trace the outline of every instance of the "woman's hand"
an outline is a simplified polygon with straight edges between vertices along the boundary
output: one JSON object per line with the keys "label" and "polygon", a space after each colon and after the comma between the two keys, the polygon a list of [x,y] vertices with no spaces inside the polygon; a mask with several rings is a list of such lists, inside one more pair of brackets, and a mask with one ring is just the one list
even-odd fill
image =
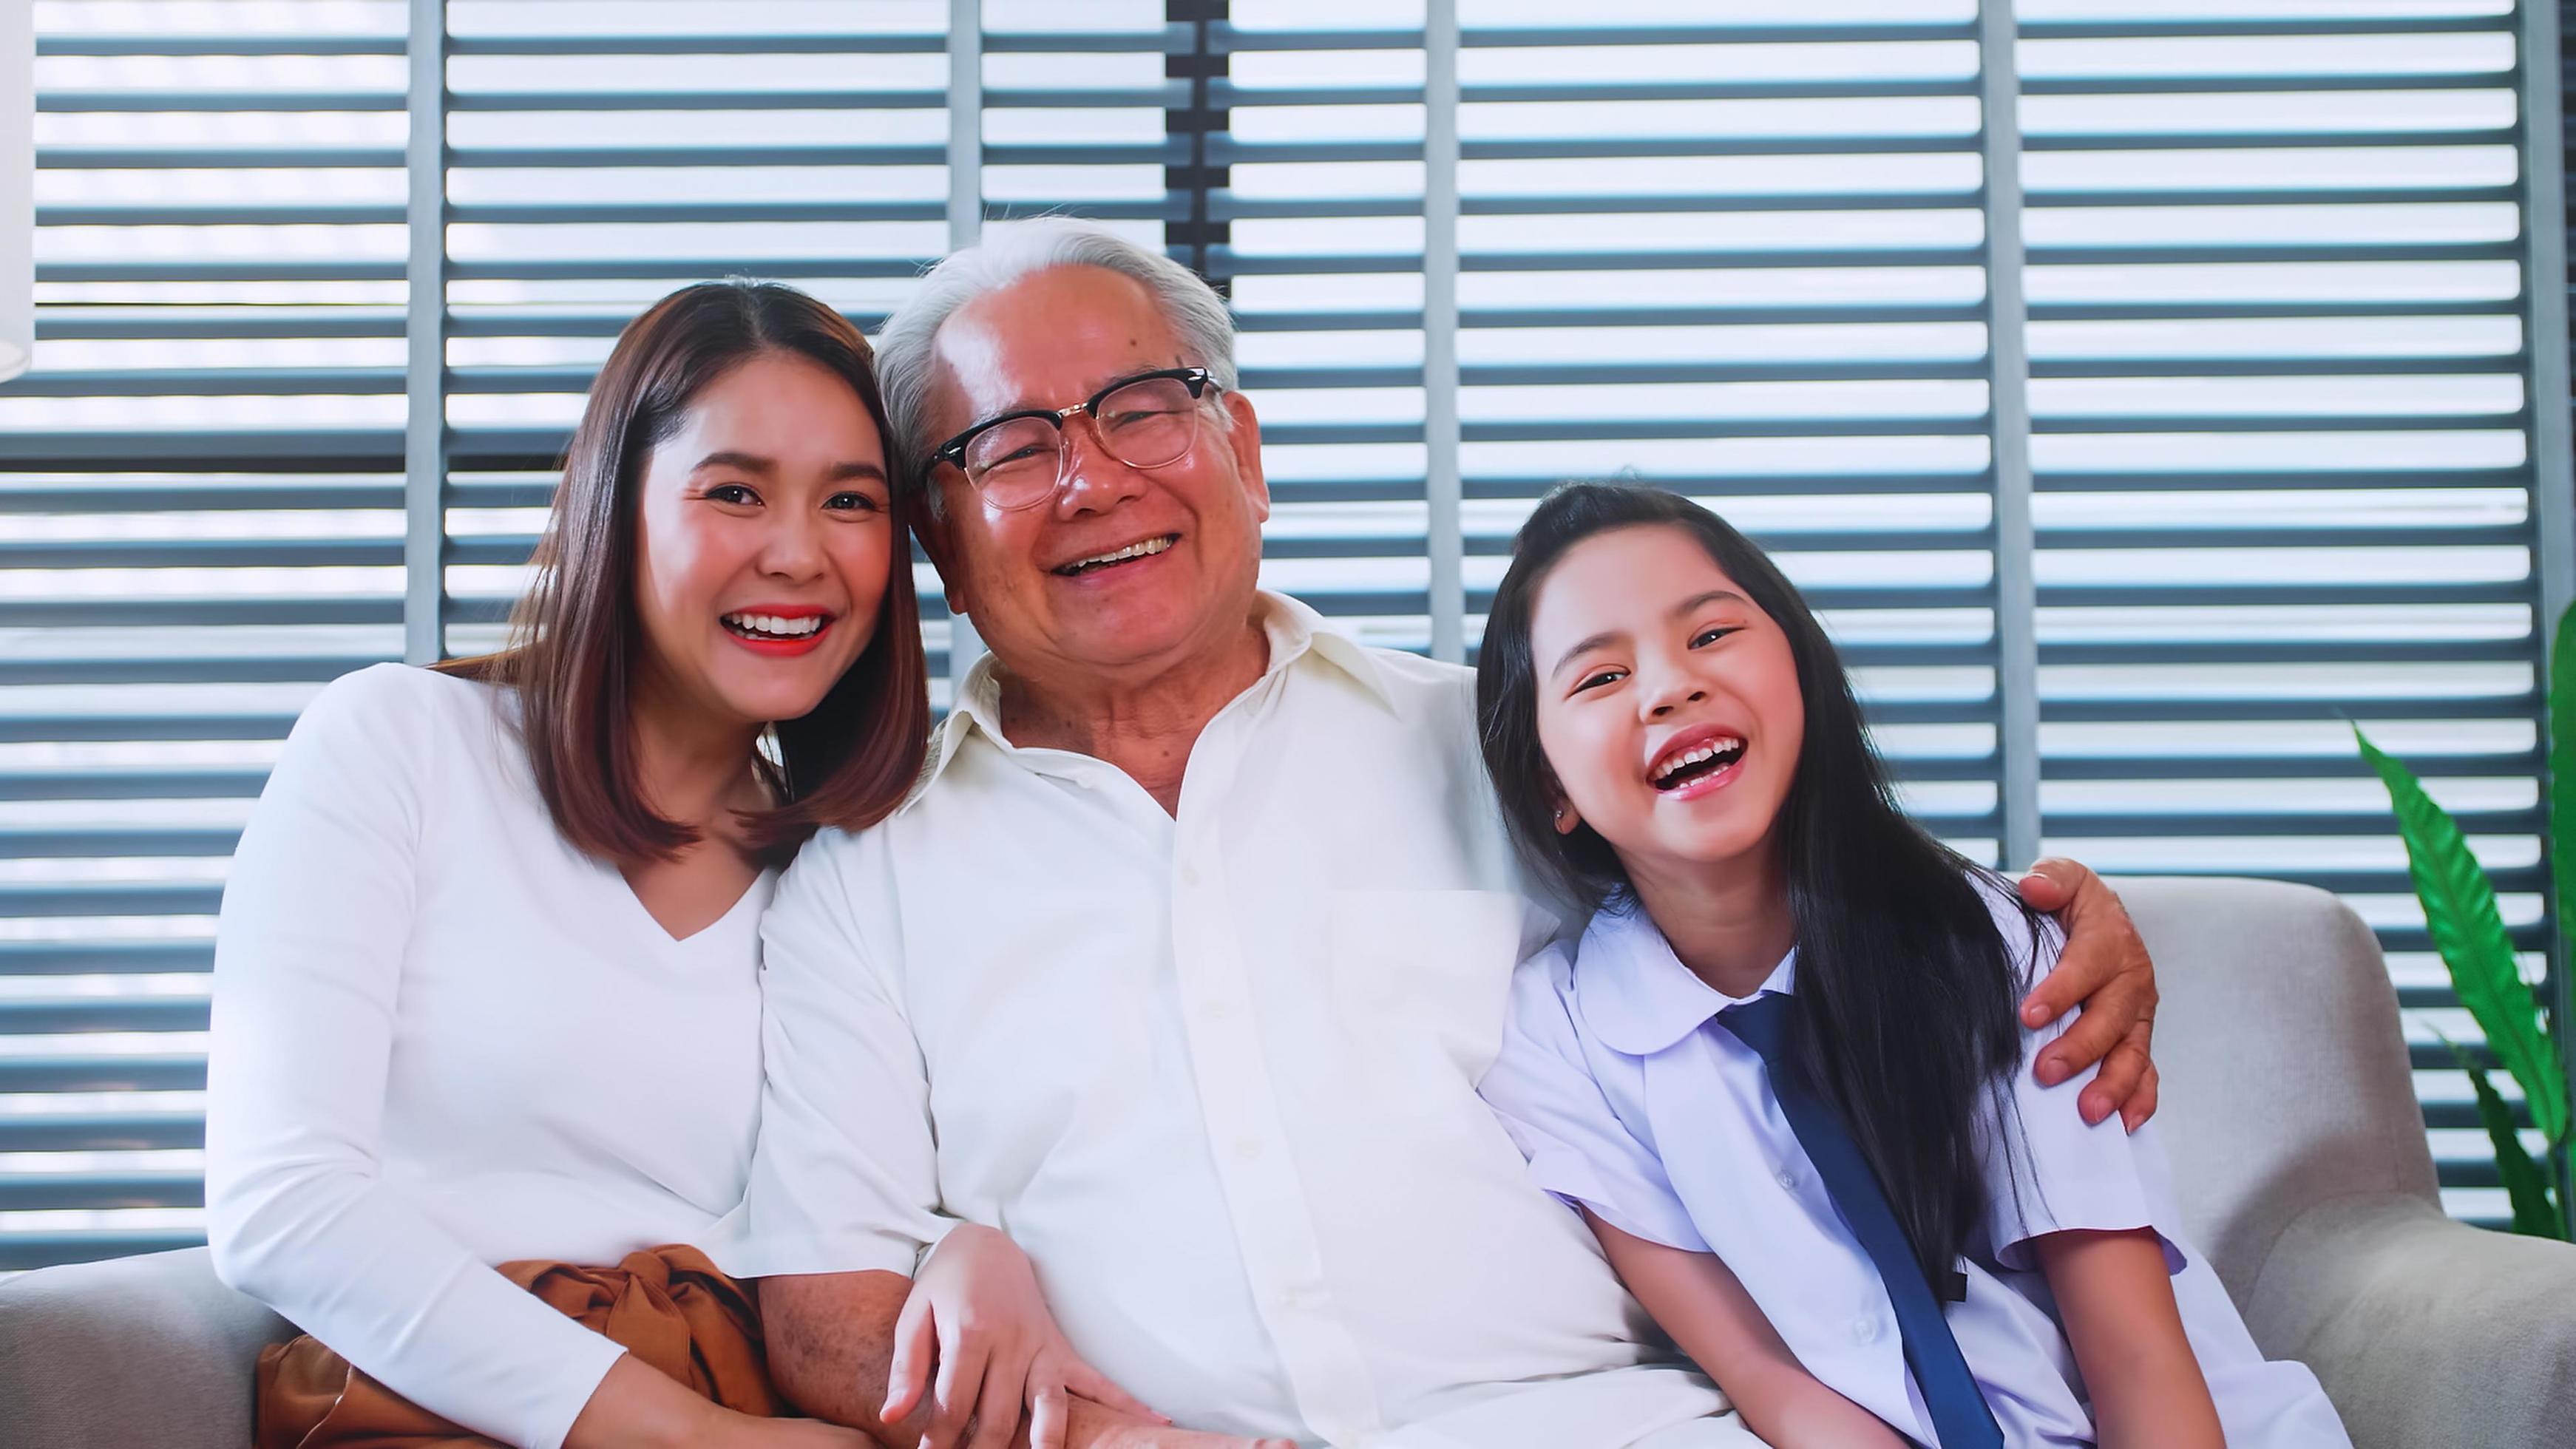
{"label": "woman's hand", "polygon": [[723,1408],[630,1353],[618,1359],[566,1434],[565,1449],[875,1449],[876,1441],[858,1431],[807,1419],[767,1419]]}
{"label": "woman's hand", "polygon": [[1257,1439],[1177,1428],[1159,1417],[1134,1415],[1081,1398],[1073,1400],[1068,1418],[1071,1449],[1297,1449],[1294,1441],[1286,1439]]}
{"label": "woman's hand", "polygon": [[2019,1014],[2024,1027],[2038,1029],[2080,1004],[2083,1015],[2040,1053],[2034,1071],[2042,1085],[2055,1085],[2098,1061],[2101,1069],[2079,1098],[2078,1109],[2086,1123],[2098,1123],[2117,1111],[2133,1132],[2156,1110],[2158,1081],[2148,1048],[2159,993],[2145,946],[2119,899],[2089,868],[2071,860],[2053,858],[2039,861],[2019,881],[2021,895],[2032,908],[2056,915],[2067,930],[2068,941],[2055,968],[2024,999]]}
{"label": "woman's hand", "polygon": [[1002,1233],[976,1224],[960,1224],[929,1254],[897,1320],[888,1394],[879,1418],[889,1426],[901,1424],[921,1406],[926,1388],[931,1396],[931,1417],[920,1441],[922,1449],[1007,1449],[1020,1425],[1024,1400],[1028,1409],[1030,1449],[1066,1449],[1070,1396],[1080,1396],[1153,1426],[1169,1424],[1076,1356],[1053,1320],[1026,1255]]}
{"label": "woman's hand", "polygon": [[880,1449],[879,1442],[865,1433],[818,1420],[799,1418],[761,1418],[739,1415],[727,1416],[736,1422],[725,1424],[719,1433],[695,1441],[700,1447],[717,1446],[721,1449]]}

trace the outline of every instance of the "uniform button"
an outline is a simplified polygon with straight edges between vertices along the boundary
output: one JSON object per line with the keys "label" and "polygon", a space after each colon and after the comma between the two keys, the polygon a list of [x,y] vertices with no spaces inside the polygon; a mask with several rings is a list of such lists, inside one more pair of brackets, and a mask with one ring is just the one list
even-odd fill
{"label": "uniform button", "polygon": [[1874,1316],[1863,1316],[1852,1321],[1851,1330],[1855,1342],[1865,1344],[1873,1341],[1878,1333],[1878,1323]]}
{"label": "uniform button", "polygon": [[1798,1175],[1794,1172],[1784,1170],[1777,1175],[1777,1182],[1785,1190],[1794,1191],[1799,1181]]}
{"label": "uniform button", "polygon": [[1238,1157],[1247,1160],[1257,1159],[1262,1153],[1262,1144],[1257,1138],[1246,1136],[1240,1138],[1235,1142],[1234,1149]]}
{"label": "uniform button", "polygon": [[1223,1000],[1209,999],[1202,1002],[1200,1009],[1201,1015],[1207,1020],[1222,1020],[1226,1014],[1226,1008]]}
{"label": "uniform button", "polygon": [[1186,888],[1195,889],[1200,883],[1200,876],[1195,867],[1189,867],[1185,866],[1180,873],[1181,884]]}

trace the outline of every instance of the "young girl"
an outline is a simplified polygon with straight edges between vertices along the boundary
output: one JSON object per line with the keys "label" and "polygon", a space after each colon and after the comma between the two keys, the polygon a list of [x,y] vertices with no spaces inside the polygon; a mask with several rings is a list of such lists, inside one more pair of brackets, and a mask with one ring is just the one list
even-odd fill
{"label": "young girl", "polygon": [[1833,648],[1793,588],[1758,549],[1706,509],[1654,488],[1574,484],[1551,495],[1526,524],[1491,612],[1478,679],[1484,754],[1517,842],[1538,874],[1596,911],[1578,945],[1535,956],[1516,976],[1504,1047],[1481,1087],[1547,1187],[1581,1210],[1631,1291],[1773,1446],[2347,1445],[2316,1379],[2300,1364],[2264,1362],[2210,1269],[2174,1237],[2152,1144],[2079,1119],[2080,1078],[2042,1089],[2026,1061],[2051,1033],[2024,1033],[2013,1016],[2016,995],[2054,959],[2058,939],[1999,883],[1927,837],[1897,810]]}

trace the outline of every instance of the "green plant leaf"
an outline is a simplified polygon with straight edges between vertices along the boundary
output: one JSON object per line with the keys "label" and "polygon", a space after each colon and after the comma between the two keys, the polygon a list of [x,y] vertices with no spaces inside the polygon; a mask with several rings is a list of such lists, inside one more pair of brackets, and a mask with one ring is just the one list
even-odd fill
{"label": "green plant leaf", "polygon": [[2509,1107],[2492,1086],[2483,1067],[2464,1050],[2444,1039],[2472,1084],[2479,1115],[2494,1148],[2498,1168],[2512,1208],[2513,1233],[2555,1239],[2565,1238],[2564,1224],[2550,1196],[2546,1175],[2524,1146],[2514,1126]]}
{"label": "green plant leaf", "polygon": [[2552,1144],[2565,1140],[2568,1105],[2566,1080],[2541,1024],[2537,1000],[2523,981],[2490,884],[2456,823],[2423,789],[2409,769],[2377,748],[2355,727],[2359,748],[2387,786],[2409,858],[2410,872],[2435,945],[2448,970],[2457,997],[2477,1021],[2488,1042],[2524,1092],[2535,1125]]}

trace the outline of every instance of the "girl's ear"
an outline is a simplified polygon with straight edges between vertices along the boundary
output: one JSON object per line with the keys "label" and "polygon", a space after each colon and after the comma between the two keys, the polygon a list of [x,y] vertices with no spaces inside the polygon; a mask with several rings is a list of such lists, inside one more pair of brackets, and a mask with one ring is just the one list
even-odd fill
{"label": "girl's ear", "polygon": [[1570,835],[1583,824],[1579,814],[1561,793],[1554,793],[1552,823],[1559,835]]}

